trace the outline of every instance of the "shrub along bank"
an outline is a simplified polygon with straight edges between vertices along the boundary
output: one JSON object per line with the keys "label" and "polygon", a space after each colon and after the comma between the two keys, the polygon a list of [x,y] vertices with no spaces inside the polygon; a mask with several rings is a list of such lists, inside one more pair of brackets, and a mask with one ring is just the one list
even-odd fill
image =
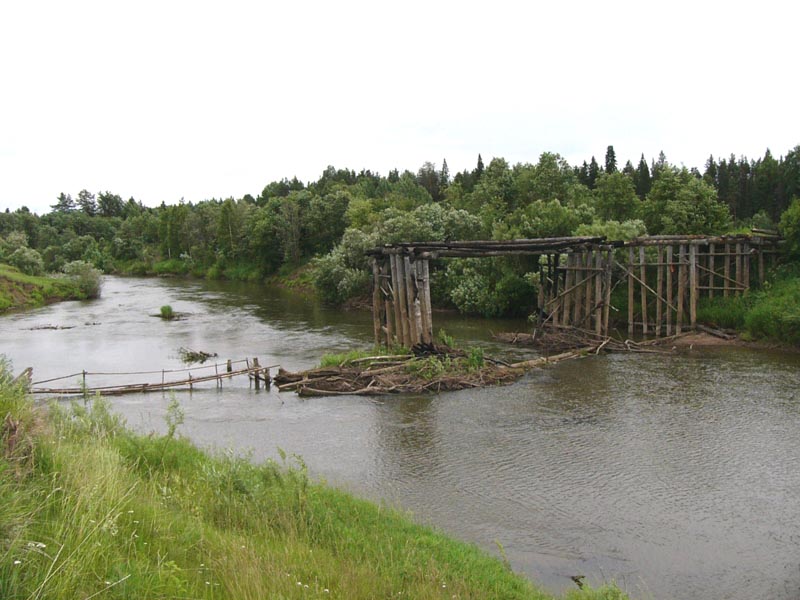
{"label": "shrub along bank", "polygon": [[[82,270],[78,264],[73,269],[72,274],[65,277],[48,277],[28,275],[11,266],[0,263],[0,312],[9,309],[34,307],[62,300],[83,299],[99,295],[99,272],[88,265]],[[96,272],[95,290],[87,278],[91,279],[91,273],[86,274],[86,269]]]}
{"label": "shrub along bank", "polygon": [[762,289],[752,290],[746,295],[705,301],[698,310],[698,320],[720,327],[739,330],[746,339],[773,341],[800,347],[800,263],[791,263],[780,267]]}
{"label": "shrub along bank", "polygon": [[[5,598],[283,598],[553,598],[473,546],[454,541],[433,530],[415,525],[399,512],[360,500],[310,480],[300,458],[257,465],[229,455],[209,455],[175,434],[183,418],[177,401],[168,410],[166,436],[140,436],[125,428],[100,399],[66,409],[36,410],[4,366],[0,371],[0,414],[7,415],[0,429],[0,597]],[[626,597],[615,586],[571,591],[567,599],[616,599]]]}

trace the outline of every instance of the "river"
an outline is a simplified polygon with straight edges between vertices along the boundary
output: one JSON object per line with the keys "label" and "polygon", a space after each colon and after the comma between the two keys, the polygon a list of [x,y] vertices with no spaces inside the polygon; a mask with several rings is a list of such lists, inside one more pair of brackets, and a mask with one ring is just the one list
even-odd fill
{"label": "river", "polygon": [[[300,398],[292,394],[253,389],[245,378],[177,393],[186,415],[180,431],[202,446],[246,452],[255,460],[278,457],[278,448],[301,456],[314,476],[362,496],[409,510],[416,519],[498,554],[500,546],[514,568],[557,592],[573,586],[569,576],[583,574],[591,583],[614,579],[635,598],[797,599],[800,592],[800,354],[719,348],[687,350],[671,356],[616,354],[565,362],[530,374],[511,386],[423,396]],[[323,353],[371,347],[371,315],[323,308],[285,291],[238,283],[107,277],[100,300],[62,303],[0,318],[0,349],[18,370],[33,365],[35,381],[81,371],[135,371],[181,368],[178,347],[219,353],[220,359],[258,357],[263,365],[281,365],[290,370],[313,366]],[[113,398],[112,405],[135,429],[163,431],[168,395],[154,393]],[[435,322],[462,343],[478,343],[494,354],[506,350],[489,342],[490,332],[520,329],[520,322],[487,321],[435,314]],[[152,317],[164,303],[187,315],[186,320],[168,322]],[[44,325],[73,327],[68,329],[39,329]]]}

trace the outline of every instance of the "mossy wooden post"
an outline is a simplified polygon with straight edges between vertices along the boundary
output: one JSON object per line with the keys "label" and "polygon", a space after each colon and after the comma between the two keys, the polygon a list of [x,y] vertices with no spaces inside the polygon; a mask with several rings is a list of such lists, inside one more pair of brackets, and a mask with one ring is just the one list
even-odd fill
{"label": "mossy wooden post", "polygon": [[642,333],[646,335],[648,332],[648,321],[647,298],[646,275],[646,262],[645,247],[640,245],[639,250],[640,272],[641,300],[642,324]]}
{"label": "mossy wooden post", "polygon": [[731,278],[730,279],[731,271],[731,247],[730,243],[726,241],[725,244],[724,257],[723,276],[724,278],[723,295],[725,298],[729,297],[729,293]]}
{"label": "mossy wooden post", "polygon": [[690,324],[693,330],[696,326],[697,310],[698,286],[697,246],[696,242],[689,245],[689,294],[690,300],[689,304],[690,310]]}
{"label": "mossy wooden post", "polygon": [[657,246],[657,265],[656,312],[655,333],[657,337],[661,336],[663,312],[662,308],[663,304],[662,298],[663,298],[664,255],[664,249],[662,245]]}
{"label": "mossy wooden post", "polygon": [[[226,365],[226,369],[227,373],[231,373],[232,371],[232,363],[231,359],[228,359]],[[163,382],[163,375],[162,377],[162,384]]]}
{"label": "mossy wooden post", "polygon": [[603,274],[603,253],[599,248],[595,254],[595,260],[594,285],[595,289],[594,300],[595,326],[595,334],[602,335],[605,331],[603,325],[603,314],[602,310],[603,304],[602,300]]}
{"label": "mossy wooden post", "polygon": [[407,300],[409,328],[411,338],[409,348],[420,342],[419,330],[421,327],[421,322],[418,326],[418,320],[422,320],[419,311],[419,307],[415,297],[414,274],[414,270],[407,255],[402,257],[405,280],[405,287]]}
{"label": "mossy wooden post", "polygon": [[764,247],[763,242],[760,242],[758,248],[758,275],[759,287],[763,287],[765,279],[765,270],[764,251]]}
{"label": "mossy wooden post", "polygon": [[377,260],[374,256],[372,259],[373,283],[372,305],[374,338],[376,348],[381,345],[381,304],[381,291],[380,287],[381,281],[380,269]]}
{"label": "mossy wooden post", "polygon": [[678,291],[676,300],[677,304],[676,329],[676,334],[681,334],[682,330],[684,311],[684,305],[686,293],[686,248],[685,244],[680,244],[679,248],[678,269]]}
{"label": "mossy wooden post", "polygon": [[673,249],[672,245],[667,245],[666,250],[666,336],[672,336],[672,331],[673,311],[672,306],[674,306],[673,297],[673,272],[674,268],[673,257]]}
{"label": "mossy wooden post", "polygon": [[634,283],[635,281],[633,273],[634,265],[634,249],[631,245],[629,248],[628,275],[628,333],[631,337],[634,332]]}

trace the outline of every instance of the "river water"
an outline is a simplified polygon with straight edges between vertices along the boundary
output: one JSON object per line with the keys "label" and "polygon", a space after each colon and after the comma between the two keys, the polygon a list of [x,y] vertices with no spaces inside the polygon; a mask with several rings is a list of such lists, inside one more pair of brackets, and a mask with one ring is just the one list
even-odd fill
{"label": "river water", "polygon": [[[800,592],[800,355],[729,348],[686,351],[668,356],[615,354],[570,361],[533,372],[512,386],[422,396],[299,398],[292,394],[253,389],[245,377],[226,382],[220,391],[211,383],[177,395],[186,414],[181,431],[200,445],[249,453],[256,460],[278,457],[278,448],[301,456],[313,475],[362,496],[409,510],[415,519],[499,554],[501,548],[514,568],[556,592],[570,588],[572,575],[586,575],[590,582],[614,579],[635,598],[718,599],[760,598],[797,599]],[[35,381],[81,371],[112,372],[181,368],[178,347],[219,353],[220,359],[258,357],[262,365],[279,364],[290,370],[314,366],[323,353],[371,347],[372,324],[369,313],[333,311],[305,301],[288,292],[253,285],[161,279],[106,278],[101,300],[69,302],[0,318],[0,349],[18,370],[33,365]],[[135,429],[163,431],[168,395],[153,393],[113,398],[113,406]],[[523,323],[468,319],[436,314],[433,320],[461,342],[483,344],[490,353],[509,352],[489,342],[490,331],[519,330]],[[168,322],[152,317],[164,303],[188,315],[185,320]],[[161,376],[127,376],[126,380],[157,380]],[[39,329],[44,324],[72,329]],[[59,385],[76,385],[77,377]]]}

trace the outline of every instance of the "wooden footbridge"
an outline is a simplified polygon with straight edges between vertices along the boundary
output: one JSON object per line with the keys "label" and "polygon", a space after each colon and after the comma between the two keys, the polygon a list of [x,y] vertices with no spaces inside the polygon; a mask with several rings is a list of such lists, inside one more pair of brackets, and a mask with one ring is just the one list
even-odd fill
{"label": "wooden footbridge", "polygon": [[627,287],[627,332],[670,336],[696,327],[698,301],[703,297],[740,295],[747,292],[753,284],[763,284],[766,270],[775,264],[779,239],[774,235],[759,235],[703,236],[649,236],[627,241],[610,241],[603,237],[572,237],[494,241],[462,241],[389,244],[369,250],[367,255],[372,257],[373,281],[372,309],[375,341],[378,345],[410,347],[433,342],[433,323],[430,288],[431,261],[443,258],[480,258],[500,256],[534,256],[538,282],[538,323],[561,327],[579,327],[607,337],[609,332],[613,289],[619,285]]}
{"label": "wooden footbridge", "polygon": [[[172,390],[185,390],[192,391],[195,385],[207,382],[215,382],[217,387],[221,388],[224,380],[229,380],[235,377],[247,376],[258,390],[263,385],[268,388],[271,382],[270,369],[279,365],[260,366],[258,358],[252,358],[209,365],[179,369],[167,369],[156,371],[122,372],[91,372],[85,371],[30,383],[30,392],[34,394],[45,394],[53,396],[92,396],[98,394],[105,396]],[[45,385],[64,381],[79,381],[79,385],[64,387],[41,387]],[[106,382],[101,385],[90,385],[90,378]],[[108,383],[116,378],[126,378],[124,383]],[[134,377],[147,381],[129,382]],[[32,373],[26,370],[28,379]]]}

